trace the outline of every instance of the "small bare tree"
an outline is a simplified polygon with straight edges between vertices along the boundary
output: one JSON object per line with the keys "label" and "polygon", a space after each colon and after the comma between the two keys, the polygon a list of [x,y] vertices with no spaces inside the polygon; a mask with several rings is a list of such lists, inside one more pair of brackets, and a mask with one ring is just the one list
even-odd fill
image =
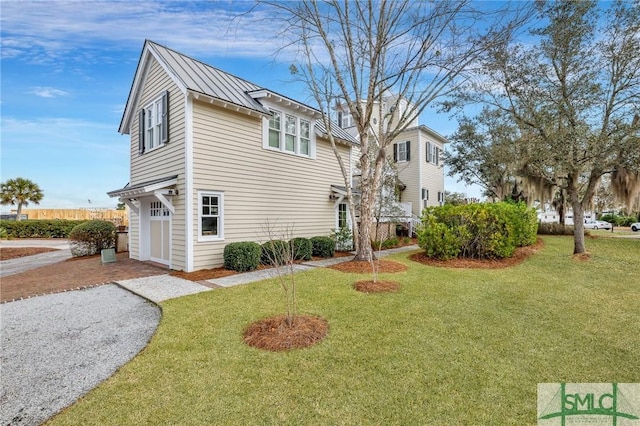
{"label": "small bare tree", "polygon": [[262,252],[268,262],[274,266],[273,272],[277,278],[284,295],[286,318],[285,322],[290,327],[294,325],[297,312],[296,286],[294,264],[296,257],[295,249],[292,240],[294,233],[294,225],[288,224],[280,226],[267,220],[262,227],[262,233],[266,238],[265,246]]}

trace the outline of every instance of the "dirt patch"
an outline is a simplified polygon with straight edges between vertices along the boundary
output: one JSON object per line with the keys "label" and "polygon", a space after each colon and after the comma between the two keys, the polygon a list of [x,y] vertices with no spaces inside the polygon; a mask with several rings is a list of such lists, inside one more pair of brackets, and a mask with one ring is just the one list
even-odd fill
{"label": "dirt patch", "polygon": [[365,281],[359,281],[354,284],[354,289],[361,292],[367,293],[390,292],[395,292],[399,290],[399,283],[390,281],[376,281],[369,280]]}
{"label": "dirt patch", "polygon": [[[354,261],[345,262],[335,265],[329,266],[329,268],[341,271],[341,272],[356,273],[372,273],[372,268],[371,263],[367,261]],[[378,269],[378,273],[393,273],[406,271],[407,266],[398,262],[387,260],[375,260]]]}
{"label": "dirt patch", "polygon": [[572,257],[574,260],[581,261],[589,261],[591,258],[591,254],[587,252],[585,252],[583,253],[573,254]]}
{"label": "dirt patch", "polygon": [[4,247],[0,249],[0,261],[3,261],[23,257],[59,250],[54,248],[36,247]]}
{"label": "dirt patch", "polygon": [[245,331],[243,335],[244,342],[250,346],[270,351],[285,351],[298,348],[303,348],[311,346],[321,341],[326,335],[328,331],[328,324],[326,320],[316,316],[300,315],[296,316],[292,325],[286,324],[286,316],[282,315],[264,319],[251,324]]}
{"label": "dirt patch", "polygon": [[495,269],[506,268],[520,264],[527,258],[535,253],[543,247],[543,241],[539,238],[534,245],[517,248],[513,256],[509,258],[501,259],[479,259],[457,258],[446,260],[439,260],[430,258],[423,252],[411,255],[409,259],[426,265],[440,267],[466,269]]}

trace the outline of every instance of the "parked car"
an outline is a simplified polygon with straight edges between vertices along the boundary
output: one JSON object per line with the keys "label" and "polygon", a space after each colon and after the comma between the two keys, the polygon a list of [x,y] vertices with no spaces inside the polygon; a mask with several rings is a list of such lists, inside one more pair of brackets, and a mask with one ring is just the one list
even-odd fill
{"label": "parked car", "polygon": [[632,223],[630,226],[632,231],[635,232],[640,231],[640,222],[635,222],[637,223]]}
{"label": "parked car", "polygon": [[601,229],[605,229],[610,230],[612,227],[611,223],[603,221],[593,220],[588,220],[590,221],[585,221],[584,226],[585,229],[592,229],[596,230]]}

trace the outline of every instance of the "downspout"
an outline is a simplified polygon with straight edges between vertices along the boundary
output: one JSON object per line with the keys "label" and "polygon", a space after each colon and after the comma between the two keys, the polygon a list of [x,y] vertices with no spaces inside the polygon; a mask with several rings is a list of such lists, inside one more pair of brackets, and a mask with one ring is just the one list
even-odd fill
{"label": "downspout", "polygon": [[185,266],[186,272],[192,272],[194,268],[194,213],[193,209],[194,199],[193,195],[194,191],[193,186],[193,100],[191,95],[188,91],[185,97],[185,191]]}

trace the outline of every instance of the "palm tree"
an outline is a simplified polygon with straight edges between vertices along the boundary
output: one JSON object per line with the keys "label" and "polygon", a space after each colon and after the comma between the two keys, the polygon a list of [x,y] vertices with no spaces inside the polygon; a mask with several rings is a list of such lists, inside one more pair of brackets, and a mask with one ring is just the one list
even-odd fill
{"label": "palm tree", "polygon": [[37,184],[28,179],[20,178],[10,179],[0,184],[1,200],[1,205],[17,205],[17,215],[16,220],[21,220],[21,212],[23,206],[28,206],[29,202],[33,202],[35,204],[39,204],[43,197],[43,193]]}

